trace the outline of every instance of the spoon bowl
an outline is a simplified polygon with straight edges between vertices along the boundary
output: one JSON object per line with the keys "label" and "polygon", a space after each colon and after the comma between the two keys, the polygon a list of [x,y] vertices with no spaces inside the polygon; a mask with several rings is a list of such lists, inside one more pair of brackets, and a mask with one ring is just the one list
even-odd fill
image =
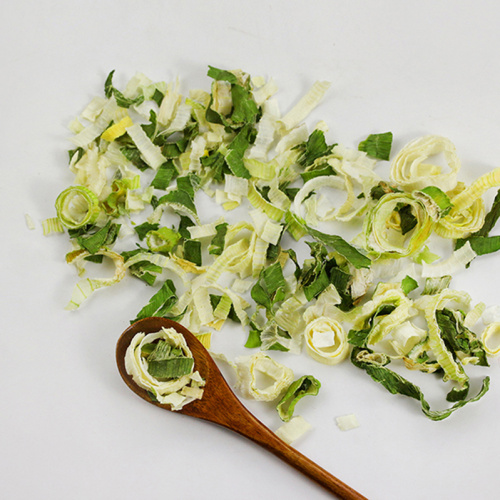
{"label": "spoon bowl", "polygon": [[166,410],[171,410],[170,406],[151,400],[147,391],[136,384],[125,368],[125,354],[134,336],[139,333],[153,333],[165,328],[173,328],[183,335],[193,355],[195,362],[194,367],[206,381],[202,399],[192,401],[175,412],[209,421],[227,428],[249,439],[266,449],[340,498],[348,500],[361,500],[366,498],[319,466],[282,440],[249,412],[232,391],[209,353],[195,336],[180,324],[165,318],[151,317],[137,321],[124,331],[117,342],[116,359],[119,372],[127,386],[145,401]]}

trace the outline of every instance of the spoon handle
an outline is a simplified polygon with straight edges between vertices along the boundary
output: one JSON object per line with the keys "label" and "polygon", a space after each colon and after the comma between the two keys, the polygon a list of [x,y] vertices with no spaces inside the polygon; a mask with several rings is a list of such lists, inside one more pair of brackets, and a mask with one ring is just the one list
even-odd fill
{"label": "spoon handle", "polygon": [[[241,407],[237,413],[230,412],[226,413],[226,417],[218,421],[217,423],[238,433],[264,448],[320,485],[328,491],[335,494],[339,498],[347,500],[367,500],[365,497],[331,474],[282,440],[254,416],[240,403]],[[231,415],[238,415],[235,419]]]}

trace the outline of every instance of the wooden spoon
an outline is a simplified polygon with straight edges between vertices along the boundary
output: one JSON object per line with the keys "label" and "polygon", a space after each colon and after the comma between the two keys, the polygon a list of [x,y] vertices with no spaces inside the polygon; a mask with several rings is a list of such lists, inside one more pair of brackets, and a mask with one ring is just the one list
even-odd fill
{"label": "wooden spoon", "polygon": [[316,464],[283,441],[278,437],[248,411],[231,390],[209,353],[194,335],[181,325],[171,320],[157,317],[153,317],[140,320],[133,324],[122,334],[117,343],[116,354],[118,369],[124,381],[132,391],[148,402],[169,411],[171,406],[152,401],[146,390],[138,386],[126,371],[124,359],[126,351],[133,337],[139,332],[152,333],[159,331],[162,327],[175,329],[184,336],[195,360],[195,368],[206,381],[203,398],[189,403],[176,413],[195,417],[218,424],[248,438],[272,453],[331,492],[343,499],[351,500],[361,500],[366,498]]}

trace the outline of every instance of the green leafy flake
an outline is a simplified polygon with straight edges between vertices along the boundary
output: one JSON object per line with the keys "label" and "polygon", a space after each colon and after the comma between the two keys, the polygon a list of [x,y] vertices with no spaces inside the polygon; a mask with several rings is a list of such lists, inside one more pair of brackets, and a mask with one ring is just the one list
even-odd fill
{"label": "green leafy flake", "polygon": [[260,336],[262,332],[257,328],[254,326],[250,328],[248,337],[246,343],[243,345],[247,348],[257,348],[261,346],[262,344],[261,338]]}
{"label": "green leafy flake", "polygon": [[140,151],[134,146],[130,145],[125,145],[127,146],[120,147],[120,151],[123,155],[129,161],[137,168],[142,171],[152,168],[142,159]]}
{"label": "green leafy flake", "polygon": [[308,170],[300,174],[304,182],[304,183],[312,179],[317,177],[324,176],[337,175],[334,169],[330,165],[326,164],[314,169]]}
{"label": "green leafy flake", "polygon": [[158,379],[177,379],[192,372],[194,365],[194,359],[190,357],[184,356],[182,350],[172,347],[166,340],[160,340],[154,345],[154,349],[146,357],[148,365],[147,369],[150,375]]}
{"label": "green leafy flake", "polygon": [[159,199],[159,204],[168,203],[175,205],[181,205],[185,207],[190,211],[196,214],[196,207],[191,197],[188,192],[177,189],[177,190],[170,192]]}
{"label": "green leafy flake", "polygon": [[157,345],[156,343],[150,343],[146,344],[143,344],[141,348],[141,355],[146,358],[154,351]]}
{"label": "green leafy flake", "polygon": [[[172,346],[166,341],[160,339],[157,343],[153,344],[147,344],[150,346],[154,346],[147,358],[148,363],[156,361],[161,361],[169,358],[172,350]],[[142,355],[142,350],[141,353]]]}
{"label": "green leafy flake", "polygon": [[327,273],[323,267],[320,272],[314,281],[310,284],[304,287],[304,292],[307,299],[309,301],[316,297],[327,288],[330,284],[330,280]]}
{"label": "green leafy flake", "polygon": [[270,346],[269,346],[268,350],[273,350],[278,351],[287,352],[290,350],[284,346],[280,343],[279,342],[275,342],[275,343]]}
{"label": "green leafy flake", "polygon": [[201,243],[200,241],[188,239],[184,243],[183,247],[183,251],[184,259],[188,260],[188,261],[192,262],[198,266],[202,266],[202,262]]}
{"label": "green leafy flake", "polygon": [[97,254],[99,255],[90,255],[84,258],[84,260],[95,263],[100,264],[103,262],[104,258],[105,257],[101,254]]}
{"label": "green leafy flake", "polygon": [[469,240],[471,247],[477,255],[483,255],[496,252],[496,251],[500,250],[500,236],[493,236],[483,237],[479,236],[479,237],[472,238]]}
{"label": "green leafy flake", "polygon": [[150,123],[148,124],[142,124],[141,127],[149,138],[153,140],[156,135],[158,125],[157,122],[157,116],[154,110],[150,110]]}
{"label": "green leafy flake", "polygon": [[146,237],[146,241],[149,249],[154,252],[164,253],[168,253],[172,251],[179,242],[182,236],[176,231],[170,228],[166,227],[161,227],[156,230],[151,230],[147,232]]}
{"label": "green leafy flake", "polygon": [[371,331],[371,327],[366,329],[358,330],[350,330],[348,334],[348,342],[353,345],[359,347],[365,347],[367,344],[368,338]]}
{"label": "green leafy flake", "polygon": [[477,364],[481,366],[489,366],[484,348],[481,342],[474,333],[465,327],[459,313],[446,309],[436,311],[436,320],[441,332],[441,336],[445,342],[448,348],[454,355],[455,359],[457,358],[457,353],[461,352],[468,356],[477,358]]}
{"label": "green leafy flake", "polygon": [[95,229],[95,232],[86,235],[76,236],[76,239],[81,248],[86,250],[91,254],[97,253],[100,249],[106,246],[111,246],[116,240],[121,225],[112,223],[113,222],[109,221],[104,227]]}
{"label": "green leafy flake", "polygon": [[194,196],[200,185],[200,179],[197,175],[193,173],[189,173],[188,175],[182,177],[178,177],[176,182],[178,189],[187,193],[194,202]]}
{"label": "green leafy flake", "polygon": [[76,159],[74,163],[74,164],[78,163],[85,153],[85,151],[82,147],[78,147],[78,148],[71,150],[68,151],[69,159],[70,163],[72,161],[74,156],[76,155]]}
{"label": "green leafy flake", "polygon": [[286,282],[283,275],[283,271],[280,263],[276,261],[276,263],[263,269],[260,274],[259,279],[251,290],[251,296],[256,303],[262,306],[272,315],[274,305],[284,299],[285,294]]}
{"label": "green leafy flake", "polygon": [[216,182],[223,182],[225,173],[231,173],[225,159],[224,155],[217,151],[211,151],[208,156],[205,156],[200,159],[202,165],[206,168],[210,169],[213,173],[213,177]]}
{"label": "green leafy flake", "polygon": [[295,197],[300,190],[300,188],[286,187],[282,189],[282,190],[288,198],[292,201],[296,198]]}
{"label": "green leafy flake", "polygon": [[160,166],[156,173],[155,177],[150,185],[156,189],[164,190],[168,188],[171,182],[178,174],[177,170],[172,161],[170,160]]}
{"label": "green leafy flake", "polygon": [[[195,123],[189,123],[182,132],[180,139],[179,137],[179,133],[175,133],[170,136],[159,134],[156,136],[154,141],[155,145],[160,146],[164,157],[170,159],[178,158],[181,154],[185,152],[193,139],[199,134],[199,126]],[[171,140],[172,136],[178,140]]]}
{"label": "green leafy flake", "polygon": [[145,282],[147,285],[152,286],[156,281],[158,275],[162,273],[163,269],[161,267],[154,264],[148,261],[140,261],[128,267],[131,274],[136,277]]}
{"label": "green leafy flake", "polygon": [[166,315],[172,308],[176,304],[178,299],[176,293],[175,287],[172,281],[168,279],[163,284],[161,288],[152,296],[147,305],[140,310],[135,319],[130,322],[133,323],[141,319],[152,316],[167,317]]}
{"label": "green leafy flake", "polygon": [[178,229],[178,233],[180,234],[182,238],[187,240],[191,238],[190,231],[189,233],[188,228],[194,226],[195,224],[189,217],[181,215]]}
{"label": "green leafy flake", "polygon": [[149,363],[148,368],[150,375],[158,379],[177,379],[183,376],[191,373],[194,365],[194,361],[193,358],[185,357],[173,357],[160,361],[156,361]]}
{"label": "green leafy flake", "polygon": [[500,236],[488,236],[495,226],[500,216],[500,189],[496,195],[490,210],[486,215],[483,225],[478,231],[463,239],[458,239],[455,245],[455,249],[459,249],[468,241],[477,255],[483,255],[495,252],[500,250]]}
{"label": "green leafy flake", "polygon": [[240,85],[234,84],[231,89],[231,92],[233,104],[233,110],[231,116],[232,122],[236,124],[254,124],[259,113],[259,109],[252,96],[251,92]]}
{"label": "green leafy flake", "polygon": [[310,375],[305,375],[292,383],[288,388],[286,392],[276,407],[281,420],[286,422],[290,421],[294,413],[295,407],[299,400],[306,396],[316,396],[319,392],[321,384],[317,379]]}
{"label": "green leafy flake", "polygon": [[400,217],[400,226],[402,234],[404,235],[411,231],[418,223],[417,219],[413,213],[411,205],[404,204],[400,204],[396,209]]}
{"label": "green leafy flake", "polygon": [[104,93],[106,98],[110,98],[111,97],[113,92],[113,88],[112,81],[115,70],[112,70],[108,75],[105,81],[104,88]]}
{"label": "green leafy flake", "polygon": [[452,278],[452,277],[448,275],[436,278],[427,278],[425,282],[424,289],[421,295],[432,295],[437,294],[446,288],[448,288]]}
{"label": "green leafy flake", "polygon": [[350,286],[352,279],[352,275],[344,270],[340,269],[337,265],[329,270],[330,282],[334,285],[338,292],[341,298],[341,302],[338,306],[339,309],[343,311],[347,311],[351,310],[354,306],[354,301],[351,293]]}
{"label": "green leafy flake", "polygon": [[140,253],[152,253],[149,249],[141,247],[140,245],[136,243],[137,247],[136,249],[128,251],[124,251],[120,254],[124,259],[125,263],[126,262],[132,257]]}
{"label": "green leafy flake", "polygon": [[163,101],[164,95],[160,90],[156,89],[152,97],[152,100],[155,101],[158,106],[161,106],[161,102]]}
{"label": "green leafy flake", "polygon": [[243,157],[246,150],[254,141],[256,136],[256,130],[250,125],[245,125],[238,133],[229,145],[227,154],[225,156],[225,160],[229,168],[234,175],[243,178],[250,179],[251,176],[243,161]]}
{"label": "green leafy flake", "polygon": [[376,159],[385,160],[389,160],[392,145],[393,137],[392,132],[385,132],[387,133],[373,134],[369,135],[367,138],[358,145],[358,150],[361,151],[366,152],[368,156]]}
{"label": "green leafy flake", "polygon": [[432,199],[439,209],[439,213],[440,217],[446,216],[450,211],[453,206],[450,199],[448,195],[439,188],[435,186],[429,186],[419,191]]}
{"label": "green leafy flake", "polygon": [[213,238],[208,248],[209,254],[216,255],[220,255],[224,249],[225,245],[225,239],[227,231],[228,225],[227,223],[222,223],[215,226],[216,234]]}
{"label": "green leafy flake", "polygon": [[141,224],[133,227],[138,236],[141,241],[145,238],[148,232],[159,229],[159,224],[157,223],[153,223],[145,222]]}
{"label": "green leafy flake", "polygon": [[284,288],[286,286],[286,282],[283,275],[283,271],[280,263],[278,262],[268,267],[263,270],[261,275],[265,285],[266,290],[269,294],[273,294],[277,292],[280,288]]}
{"label": "green leafy flake", "polygon": [[238,80],[236,76],[232,73],[226,70],[222,70],[211,66],[210,65],[208,70],[207,75],[215,80],[226,81],[232,84],[237,84]]}
{"label": "green leafy flake", "polygon": [[402,191],[393,186],[392,186],[385,182],[381,181],[375,186],[371,188],[370,195],[371,198],[376,201],[380,200],[385,194],[397,192],[402,192]]}
{"label": "green leafy flake", "polygon": [[407,295],[412,291],[417,288],[418,288],[418,284],[417,281],[410,276],[406,275],[403,279],[401,283],[401,287],[404,293]]}
{"label": "green leafy flake", "polygon": [[324,133],[322,130],[316,129],[310,135],[307,141],[297,147],[302,153],[298,160],[299,165],[303,167],[307,167],[313,164],[315,160],[323,156],[330,154],[333,148],[336,144],[328,146],[325,139]]}
{"label": "green leafy flake", "polygon": [[305,228],[310,235],[317,240],[330,247],[343,256],[356,268],[369,268],[371,264],[371,260],[339,236],[326,234],[316,230],[306,225]]}
{"label": "green leafy flake", "polygon": [[140,104],[145,101],[143,94],[133,99],[131,99],[126,97],[118,90],[113,86],[112,81],[114,75],[115,69],[108,74],[105,82],[104,89],[105,95],[108,99],[113,95],[119,107],[128,108],[132,105],[136,105]]}

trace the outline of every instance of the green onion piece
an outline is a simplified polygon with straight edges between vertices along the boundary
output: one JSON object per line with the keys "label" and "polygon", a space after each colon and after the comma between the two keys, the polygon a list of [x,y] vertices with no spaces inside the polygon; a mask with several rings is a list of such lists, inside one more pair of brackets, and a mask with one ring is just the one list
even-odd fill
{"label": "green onion piece", "polygon": [[224,249],[225,245],[225,239],[227,231],[228,225],[227,223],[220,223],[215,228],[217,233],[213,238],[208,248],[209,254],[220,255]]}
{"label": "green onion piece", "polygon": [[288,422],[293,417],[295,406],[299,400],[308,395],[315,396],[318,394],[321,384],[317,379],[309,375],[307,375],[300,378],[291,384],[282,398],[276,407],[281,420]]}
{"label": "green onion piece", "polygon": [[418,288],[418,284],[417,281],[410,276],[406,275],[403,279],[401,283],[401,287],[406,296],[407,295],[412,291],[417,288]]}
{"label": "green onion piece", "polygon": [[82,186],[71,186],[60,193],[56,200],[55,205],[58,218],[64,226],[70,229],[77,229],[89,224],[93,224],[97,219],[101,211],[98,198],[90,189]]}
{"label": "green onion piece", "polygon": [[193,358],[183,357],[174,357],[164,360],[151,362],[148,367],[148,372],[154,377],[158,379],[176,379],[191,373],[194,363]]}
{"label": "green onion piece", "polygon": [[425,284],[424,289],[421,295],[434,295],[439,293],[446,288],[448,288],[452,278],[448,275],[449,276],[444,276],[436,278],[427,278]]}
{"label": "green onion piece", "polygon": [[145,222],[141,224],[134,227],[134,229],[138,236],[141,241],[145,238],[150,231],[158,230],[159,228],[159,224],[157,223],[152,224],[148,222]]}
{"label": "green onion piece", "polygon": [[150,375],[158,379],[177,379],[183,376],[191,373],[194,365],[194,358],[183,356],[182,350],[178,349],[173,349],[169,343],[161,339],[156,345],[154,349],[147,357],[148,367],[148,371]]}
{"label": "green onion piece", "polygon": [[354,247],[348,243],[342,238],[336,235],[330,235],[316,230],[306,225],[305,227],[308,233],[317,240],[328,246],[332,247],[336,251],[343,256],[356,268],[369,268],[371,264],[371,260],[360,252]]}
{"label": "green onion piece", "polygon": [[165,190],[169,186],[171,181],[177,176],[177,171],[171,159],[160,166],[151,184],[155,189]]}
{"label": "green onion piece", "polygon": [[184,259],[188,260],[188,261],[192,262],[198,266],[202,266],[202,262],[201,243],[200,241],[190,239],[185,241],[183,246],[184,254]]}
{"label": "green onion piece", "polygon": [[166,317],[166,313],[168,313],[176,303],[178,299],[175,291],[175,286],[171,280],[167,279],[159,290],[151,298],[148,304],[141,309],[134,320],[130,321],[133,323],[140,319],[152,316]]}
{"label": "green onion piece", "polygon": [[431,410],[429,403],[425,399],[424,395],[421,391],[420,388],[398,374],[389,369],[385,365],[389,362],[382,354],[375,356],[371,356],[372,351],[366,348],[355,347],[352,352],[351,356],[351,360],[354,365],[366,371],[371,378],[382,385],[392,394],[398,394],[410,397],[420,402],[422,410],[427,417],[435,421],[443,420],[449,416],[458,409],[471,402],[475,402],[482,398],[489,388],[490,377],[483,378],[482,386],[476,396],[468,400],[464,399],[457,401],[452,407],[442,410]]}
{"label": "green onion piece", "polygon": [[367,138],[358,145],[358,150],[362,151],[367,153],[367,155],[377,159],[384,160],[389,160],[392,144],[393,136],[392,132],[385,132],[387,133],[373,134],[369,135]]}
{"label": "green onion piece", "polygon": [[116,240],[120,228],[120,224],[115,224],[110,221],[106,225],[92,234],[84,236],[77,236],[76,239],[80,246],[91,254],[96,254],[103,246],[111,246]]}
{"label": "green onion piece", "polygon": [[171,252],[180,240],[182,236],[177,232],[172,229],[166,227],[162,227],[157,230],[152,230],[147,233],[146,238],[146,242],[150,250],[154,252],[159,252],[166,253]]}

